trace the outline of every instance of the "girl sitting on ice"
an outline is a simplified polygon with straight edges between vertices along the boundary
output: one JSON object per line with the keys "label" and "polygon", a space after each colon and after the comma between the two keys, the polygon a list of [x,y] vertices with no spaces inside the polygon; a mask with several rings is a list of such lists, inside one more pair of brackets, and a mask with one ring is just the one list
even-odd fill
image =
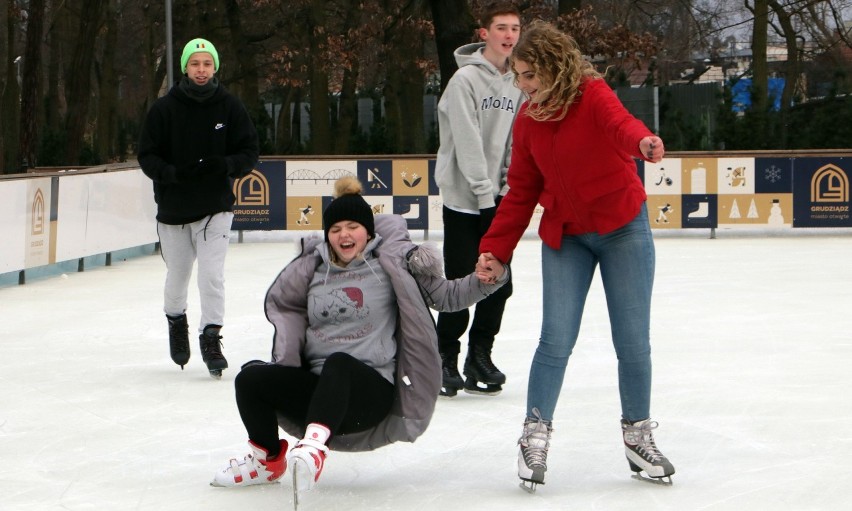
{"label": "girl sitting on ice", "polygon": [[[281,271],[266,294],[265,313],[275,329],[271,363],[253,361],[245,364],[235,380],[237,406],[248,435],[250,454],[232,460],[215,475],[212,485],[232,487],[277,482],[290,464],[301,489],[310,489],[321,474],[329,449],[347,451],[371,450],[396,441],[414,441],[429,424],[441,386],[442,373],[433,318],[428,307],[441,311],[455,311],[469,307],[499,289],[509,278],[508,269],[498,262],[480,267],[464,278],[449,281],[441,275],[442,260],[437,247],[412,243],[405,220],[399,215],[373,215],[370,205],[361,197],[362,184],[352,176],[336,181],[334,198],[323,214],[324,241],[317,237],[301,239],[301,253]],[[278,426],[299,440],[288,452],[288,440],[279,439]]]}

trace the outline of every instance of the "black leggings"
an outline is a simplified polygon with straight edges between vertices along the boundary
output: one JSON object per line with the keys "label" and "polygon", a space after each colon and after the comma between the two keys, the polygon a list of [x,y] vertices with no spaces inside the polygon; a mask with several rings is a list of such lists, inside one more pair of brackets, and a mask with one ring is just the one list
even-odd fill
{"label": "black leggings", "polygon": [[271,458],[280,452],[277,417],[279,413],[296,422],[323,424],[329,428],[332,435],[364,431],[377,425],[389,414],[394,398],[394,386],[375,370],[346,353],[338,352],[327,358],[319,376],[302,367],[286,367],[275,364],[255,365],[244,368],[235,378],[236,400],[240,415],[251,441],[267,450]]}
{"label": "black leggings", "polygon": [[[440,352],[445,355],[459,356],[461,345],[460,339],[471,324],[468,333],[468,346],[478,346],[490,352],[496,336],[499,332],[506,303],[513,291],[511,279],[504,286],[476,304],[471,323],[469,308],[454,312],[439,312],[437,322],[437,330]],[[446,279],[455,279],[463,277],[474,271],[479,254],[479,244],[483,233],[479,215],[458,212],[443,207],[444,240],[443,250]]]}

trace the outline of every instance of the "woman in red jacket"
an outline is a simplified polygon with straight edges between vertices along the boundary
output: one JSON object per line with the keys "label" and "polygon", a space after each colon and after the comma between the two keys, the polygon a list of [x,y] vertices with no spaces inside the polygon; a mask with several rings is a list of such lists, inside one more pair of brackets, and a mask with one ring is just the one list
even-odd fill
{"label": "woman in red jacket", "polygon": [[658,424],[650,420],[651,365],[649,336],[651,299],[655,262],[655,251],[645,204],[646,195],[633,158],[659,163],[664,153],[664,143],[628,112],[602,78],[584,58],[573,39],[545,22],[534,22],[524,31],[511,57],[517,83],[528,98],[514,123],[512,156],[508,176],[509,191],[501,203],[491,226],[480,245],[480,262],[485,265],[491,259],[508,262],[538,203],[545,208],[538,232],[542,240],[543,312],[541,336],[530,370],[526,413],[518,460],[519,475],[525,488],[532,490],[543,483],[552,421],[568,361],[577,340],[585,301],[596,267],[600,266],[610,319],[613,342],[617,355],[624,446],[631,470],[670,484],[674,468],[655,446],[652,431]]}

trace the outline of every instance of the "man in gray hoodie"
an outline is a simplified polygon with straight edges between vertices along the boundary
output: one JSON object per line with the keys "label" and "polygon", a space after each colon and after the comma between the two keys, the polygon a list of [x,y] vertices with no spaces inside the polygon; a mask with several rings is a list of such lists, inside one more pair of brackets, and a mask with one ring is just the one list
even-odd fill
{"label": "man in gray hoodie", "polygon": [[[444,253],[445,274],[448,279],[459,278],[471,272],[476,265],[479,241],[490,225],[500,200],[506,191],[506,175],[509,163],[512,125],[522,99],[522,92],[514,86],[514,77],[509,65],[509,58],[520,33],[520,13],[510,2],[495,2],[484,9],[478,34],[483,42],[464,45],[454,52],[459,68],[450,80],[438,104],[440,141],[435,170],[435,179],[443,199]],[[499,393],[506,378],[490,359],[495,336],[499,331],[506,302],[512,291],[511,281],[498,291],[476,305],[468,336],[468,350],[464,366],[466,381],[462,380],[458,367],[461,338],[468,326],[470,315],[467,309],[438,315],[437,328],[443,368],[442,395],[454,396],[462,385],[467,392],[492,395]]]}

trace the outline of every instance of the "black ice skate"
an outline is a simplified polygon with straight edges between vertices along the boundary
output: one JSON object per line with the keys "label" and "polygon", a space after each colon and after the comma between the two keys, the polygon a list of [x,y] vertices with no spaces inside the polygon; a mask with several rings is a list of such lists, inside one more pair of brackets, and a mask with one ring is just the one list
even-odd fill
{"label": "black ice skate", "polygon": [[178,316],[172,316],[166,315],[168,322],[169,334],[170,354],[171,358],[176,364],[180,365],[182,370],[187,363],[190,357],[190,349],[188,335],[188,326],[186,314],[182,314]]}
{"label": "black ice skate", "polygon": [[658,428],[658,423],[648,419],[631,424],[623,418],[621,422],[626,455],[630,468],[634,473],[633,478],[658,484],[672,485],[671,475],[675,473],[674,467],[656,446],[652,430]]}
{"label": "black ice skate", "polygon": [[519,447],[518,460],[518,475],[521,480],[520,487],[530,493],[535,493],[538,484],[544,484],[544,477],[547,470],[546,463],[552,429],[552,421],[543,421],[538,408],[532,408],[533,417],[527,417],[524,423],[523,432],[518,442]]}
{"label": "black ice skate", "polygon": [[228,367],[227,361],[223,355],[221,349],[221,337],[219,333],[221,327],[216,325],[207,325],[199,338],[201,351],[203,360],[207,366],[211,376],[215,378],[221,378],[222,370]]}
{"label": "black ice skate", "polygon": [[456,395],[459,389],[463,387],[464,382],[458,370],[458,364],[457,362],[458,354],[447,354],[441,353],[442,365],[442,387],[440,393],[441,396],[452,397]]}
{"label": "black ice skate", "polygon": [[470,345],[464,366],[464,375],[467,377],[464,383],[464,389],[466,393],[485,395],[498,395],[502,390],[502,385],[506,380],[506,376],[492,362],[490,349]]}

